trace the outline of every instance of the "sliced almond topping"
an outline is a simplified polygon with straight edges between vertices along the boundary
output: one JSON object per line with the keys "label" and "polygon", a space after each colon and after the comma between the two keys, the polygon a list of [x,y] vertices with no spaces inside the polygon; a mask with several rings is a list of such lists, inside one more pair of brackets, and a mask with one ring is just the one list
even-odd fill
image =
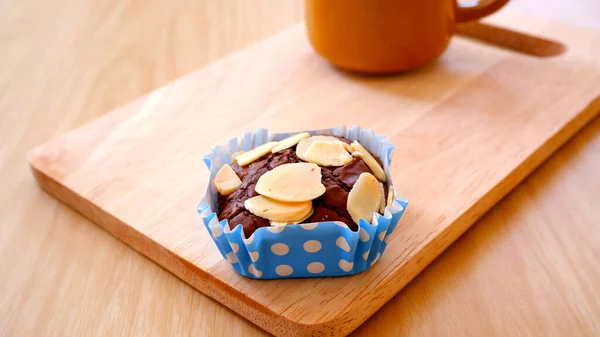
{"label": "sliced almond topping", "polygon": [[296,202],[282,202],[259,195],[246,200],[244,203],[245,208],[252,213],[260,217],[275,221],[283,222],[294,221],[303,217],[312,210],[312,201]]}
{"label": "sliced almond topping", "polygon": [[389,187],[387,199],[387,207],[392,207],[393,202],[395,195],[394,195],[395,193],[392,185],[389,186]]}
{"label": "sliced almond topping", "polygon": [[358,224],[361,218],[365,219],[367,222],[371,222],[374,213],[380,209],[381,197],[380,192],[381,194],[380,183],[371,173],[362,173],[354,185],[349,193],[347,203],[347,209],[353,220]]}
{"label": "sliced almond topping", "polygon": [[379,213],[383,214],[385,210],[386,206],[386,204],[385,193],[383,183],[379,183],[380,187],[380,204]]}
{"label": "sliced almond topping", "polygon": [[385,182],[386,180],[386,176],[384,171],[377,161],[375,159],[358,141],[354,141],[351,145],[354,152],[352,152],[352,156],[361,158],[373,172],[374,174],[380,181]]}
{"label": "sliced almond topping", "polygon": [[352,153],[353,151],[353,150],[350,144],[343,142],[338,140],[335,144],[341,147],[347,151],[347,152]]}
{"label": "sliced almond topping", "polygon": [[268,153],[276,146],[277,146],[278,142],[268,142],[247,152],[239,154],[236,158],[237,163],[241,166],[245,166],[253,162]]}
{"label": "sliced almond topping", "polygon": [[321,182],[321,168],[315,164],[311,163],[294,163],[290,164],[283,164],[265,173],[259,178],[255,187],[255,191],[262,195],[279,201],[292,202],[310,201],[325,193],[325,187]]}
{"label": "sliced almond topping", "polygon": [[234,162],[239,155],[245,153],[242,151],[237,151],[239,152],[235,152],[232,156],[232,159]]}
{"label": "sliced almond topping", "polygon": [[320,166],[342,166],[351,162],[353,158],[343,147],[335,143],[320,141],[316,141],[311,144],[303,155],[304,159],[308,161],[319,165]]}
{"label": "sliced almond topping", "polygon": [[272,153],[276,153],[282,151],[291,147],[297,144],[302,140],[307,138],[311,135],[307,132],[303,132],[305,133],[300,133],[289,137],[279,141],[278,145],[271,150]]}
{"label": "sliced almond topping", "polygon": [[315,210],[311,208],[311,209],[303,218],[298,220],[285,222],[277,221],[270,221],[271,226],[283,226],[295,224],[298,224],[304,221],[310,217],[313,213],[314,211]]}
{"label": "sliced almond topping", "polygon": [[233,169],[226,163],[217,173],[214,179],[214,183],[217,190],[221,195],[228,195],[232,193],[241,185],[241,181]]}
{"label": "sliced almond topping", "polygon": [[306,138],[299,142],[296,148],[296,153],[299,158],[307,161],[303,156],[303,155],[311,144],[317,141],[320,141],[334,143],[341,142],[339,139],[332,136],[311,136],[313,137]]}

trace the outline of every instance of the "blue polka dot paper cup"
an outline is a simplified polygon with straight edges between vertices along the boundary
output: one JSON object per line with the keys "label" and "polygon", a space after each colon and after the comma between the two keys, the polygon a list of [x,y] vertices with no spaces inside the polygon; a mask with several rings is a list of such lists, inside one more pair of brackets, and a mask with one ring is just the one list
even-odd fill
{"label": "blue polka dot paper cup", "polygon": [[[216,146],[210,154],[203,158],[210,172],[210,178],[205,197],[197,204],[197,209],[222,256],[229,262],[235,271],[247,277],[258,279],[271,279],[340,276],[352,275],[364,271],[377,262],[387,246],[387,238],[393,231],[403,214],[408,202],[397,193],[391,207],[386,207],[383,215],[375,213],[370,223],[363,219],[359,220],[359,229],[356,233],[340,222],[322,222],[258,228],[250,237],[245,239],[242,226],[238,225],[231,230],[226,219],[221,221],[217,219],[218,196],[216,188],[212,182],[217,172],[223,165],[231,163],[233,154],[239,151],[248,151],[269,141],[277,141],[289,137],[291,133],[271,133],[267,130],[261,129],[256,132],[245,133],[243,137],[231,139],[227,144]],[[391,182],[390,170],[391,154],[395,146],[383,136],[377,135],[372,131],[356,127],[339,126],[332,129],[307,131],[312,135],[328,135],[341,136],[357,141],[382,160],[388,183]]]}

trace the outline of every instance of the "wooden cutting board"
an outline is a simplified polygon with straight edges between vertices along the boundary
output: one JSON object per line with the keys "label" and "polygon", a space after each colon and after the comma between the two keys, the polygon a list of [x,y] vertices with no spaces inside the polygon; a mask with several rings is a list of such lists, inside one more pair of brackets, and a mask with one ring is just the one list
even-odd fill
{"label": "wooden cutting board", "polygon": [[[194,287],[275,335],[341,335],[349,333],[381,307],[466,230],[469,226],[595,115],[600,108],[600,32],[505,12],[489,19],[495,24],[539,35],[567,46],[564,54],[549,58],[541,58],[500,48],[458,36],[439,61],[420,70],[394,77],[366,77],[338,71],[316,56],[307,43],[302,26],[295,27],[178,80],[92,122],[33,149],[28,157],[34,174],[42,188],[108,230],[112,234]],[[392,169],[395,187],[412,202],[379,263],[366,272],[351,277],[262,281],[247,279],[235,273],[227,261],[223,260],[196,213],[195,204],[203,196],[208,176],[201,158],[214,146],[242,133],[264,127],[280,132],[331,127],[340,124],[357,124],[387,136],[397,144]],[[470,33],[534,53],[558,44],[488,27],[469,26]]]}

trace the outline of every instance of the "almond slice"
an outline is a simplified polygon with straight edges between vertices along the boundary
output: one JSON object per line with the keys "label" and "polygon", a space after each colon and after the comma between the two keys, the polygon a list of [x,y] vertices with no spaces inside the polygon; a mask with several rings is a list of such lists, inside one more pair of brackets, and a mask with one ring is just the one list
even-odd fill
{"label": "almond slice", "polygon": [[385,210],[386,206],[386,204],[385,193],[383,183],[379,183],[380,187],[380,204],[379,213],[383,214]]}
{"label": "almond slice", "polygon": [[297,144],[302,140],[307,138],[311,136],[308,132],[304,132],[289,137],[279,141],[279,144],[271,150],[272,153],[276,153],[282,151],[291,147]]}
{"label": "almond slice", "polygon": [[241,166],[245,166],[253,162],[268,153],[276,146],[277,146],[278,142],[268,142],[251,150],[247,152],[242,153],[236,156],[237,163]]}
{"label": "almond slice", "polygon": [[332,143],[341,142],[339,139],[332,136],[311,136],[313,137],[306,138],[299,142],[296,148],[296,153],[299,158],[307,161],[303,156],[303,155],[311,144],[317,141],[329,142]]}
{"label": "almond slice", "polygon": [[221,195],[228,195],[234,192],[242,183],[241,181],[233,169],[226,163],[217,173],[214,179],[214,183],[217,190]]}
{"label": "almond slice", "polygon": [[311,144],[303,155],[304,159],[308,161],[319,165],[320,166],[342,166],[351,162],[353,158],[344,148],[336,143],[321,141],[316,141]]}
{"label": "almond slice", "polygon": [[265,173],[259,178],[255,187],[255,191],[262,195],[279,201],[292,202],[310,201],[325,193],[325,187],[321,182],[321,168],[315,164],[311,163],[294,163],[290,164],[283,164]]}
{"label": "almond slice", "polygon": [[354,152],[352,152],[352,156],[361,158],[373,172],[374,174],[380,181],[385,182],[386,180],[386,176],[384,171],[377,161],[375,159],[358,141],[354,141],[351,145]]}
{"label": "almond slice", "polygon": [[392,185],[389,186],[387,201],[387,207],[392,207],[393,201],[394,201],[395,193]]}
{"label": "almond slice", "polygon": [[260,217],[275,221],[285,222],[289,221],[293,221],[301,218],[311,211],[312,207],[312,201],[296,202],[293,203],[289,202],[282,202],[259,195],[246,200],[244,203],[245,208],[252,213]]}
{"label": "almond slice", "polygon": [[341,147],[347,151],[347,152],[352,153],[353,151],[353,150],[350,144],[343,142],[338,140],[335,144]]}
{"label": "almond slice", "polygon": [[244,151],[240,151],[233,153],[232,157],[232,161],[235,161],[238,156],[244,153]]}
{"label": "almond slice", "polygon": [[283,221],[270,221],[271,226],[283,226],[295,224],[298,224],[304,221],[310,217],[313,213],[314,211],[315,210],[311,208],[311,210],[301,219],[293,221],[281,222]]}
{"label": "almond slice", "polygon": [[381,201],[381,193],[379,181],[370,173],[362,173],[354,185],[349,193],[347,203],[347,209],[353,220],[358,224],[361,218],[370,223],[373,217],[373,214],[379,210]]}

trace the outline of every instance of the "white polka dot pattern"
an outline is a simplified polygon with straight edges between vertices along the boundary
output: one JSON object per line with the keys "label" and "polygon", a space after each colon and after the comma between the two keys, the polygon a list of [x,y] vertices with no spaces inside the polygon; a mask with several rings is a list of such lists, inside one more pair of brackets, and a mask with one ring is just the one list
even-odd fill
{"label": "white polka dot pattern", "polygon": [[313,262],[307,265],[307,271],[313,274],[318,274],[323,272],[325,268],[323,264],[319,262]]}
{"label": "white polka dot pattern", "polygon": [[304,250],[308,252],[309,253],[315,253],[321,250],[322,246],[320,242],[316,240],[308,240],[310,241],[306,241],[303,245]]}
{"label": "white polka dot pattern", "polygon": [[338,266],[343,270],[347,272],[351,271],[353,266],[353,263],[345,260],[340,260]]}
{"label": "white polka dot pattern", "polygon": [[235,243],[230,243],[230,245],[232,249],[233,252],[236,253],[239,251],[239,245]]}
{"label": "white polka dot pattern", "polygon": [[307,224],[303,224],[299,225],[302,226],[300,227],[306,230],[313,230],[317,228],[318,224],[319,223],[305,223]]}
{"label": "white polka dot pattern", "polygon": [[280,276],[288,276],[292,274],[293,272],[293,270],[291,266],[282,264],[282,265],[277,266],[275,269],[276,274]]}
{"label": "white polka dot pattern", "polygon": [[271,226],[269,227],[265,227],[272,233],[280,233],[285,230],[286,226]]}
{"label": "white polka dot pattern", "polygon": [[237,263],[238,261],[237,257],[236,256],[233,252],[231,252],[227,254],[226,253],[227,259],[230,263]]}
{"label": "white polka dot pattern", "polygon": [[379,240],[382,241],[384,240],[386,233],[386,231],[382,231],[378,236]]}
{"label": "white polka dot pattern", "polygon": [[336,246],[347,252],[350,252],[351,249],[344,237],[338,237],[336,240]]}
{"label": "white polka dot pattern", "polygon": [[217,224],[218,225],[210,226],[212,232],[212,236],[213,238],[217,238],[221,236],[223,233],[223,228],[221,225]]}
{"label": "white polka dot pattern", "polygon": [[259,258],[259,253],[257,252],[249,252],[250,257],[253,262],[257,262]]}
{"label": "white polka dot pattern", "polygon": [[360,228],[359,233],[359,238],[362,242],[366,242],[369,241],[370,237],[368,233],[362,228]]}
{"label": "white polka dot pattern", "polygon": [[275,254],[281,256],[285,255],[289,252],[289,248],[286,244],[280,243],[276,243],[271,246],[271,251]]}
{"label": "white polka dot pattern", "polygon": [[366,251],[363,255],[363,259],[366,260],[367,260],[369,255],[370,251]]}
{"label": "white polka dot pattern", "polygon": [[259,270],[258,270],[253,266],[255,265],[250,265],[248,268],[248,272],[253,275],[259,278],[263,276],[262,275],[263,273]]}

